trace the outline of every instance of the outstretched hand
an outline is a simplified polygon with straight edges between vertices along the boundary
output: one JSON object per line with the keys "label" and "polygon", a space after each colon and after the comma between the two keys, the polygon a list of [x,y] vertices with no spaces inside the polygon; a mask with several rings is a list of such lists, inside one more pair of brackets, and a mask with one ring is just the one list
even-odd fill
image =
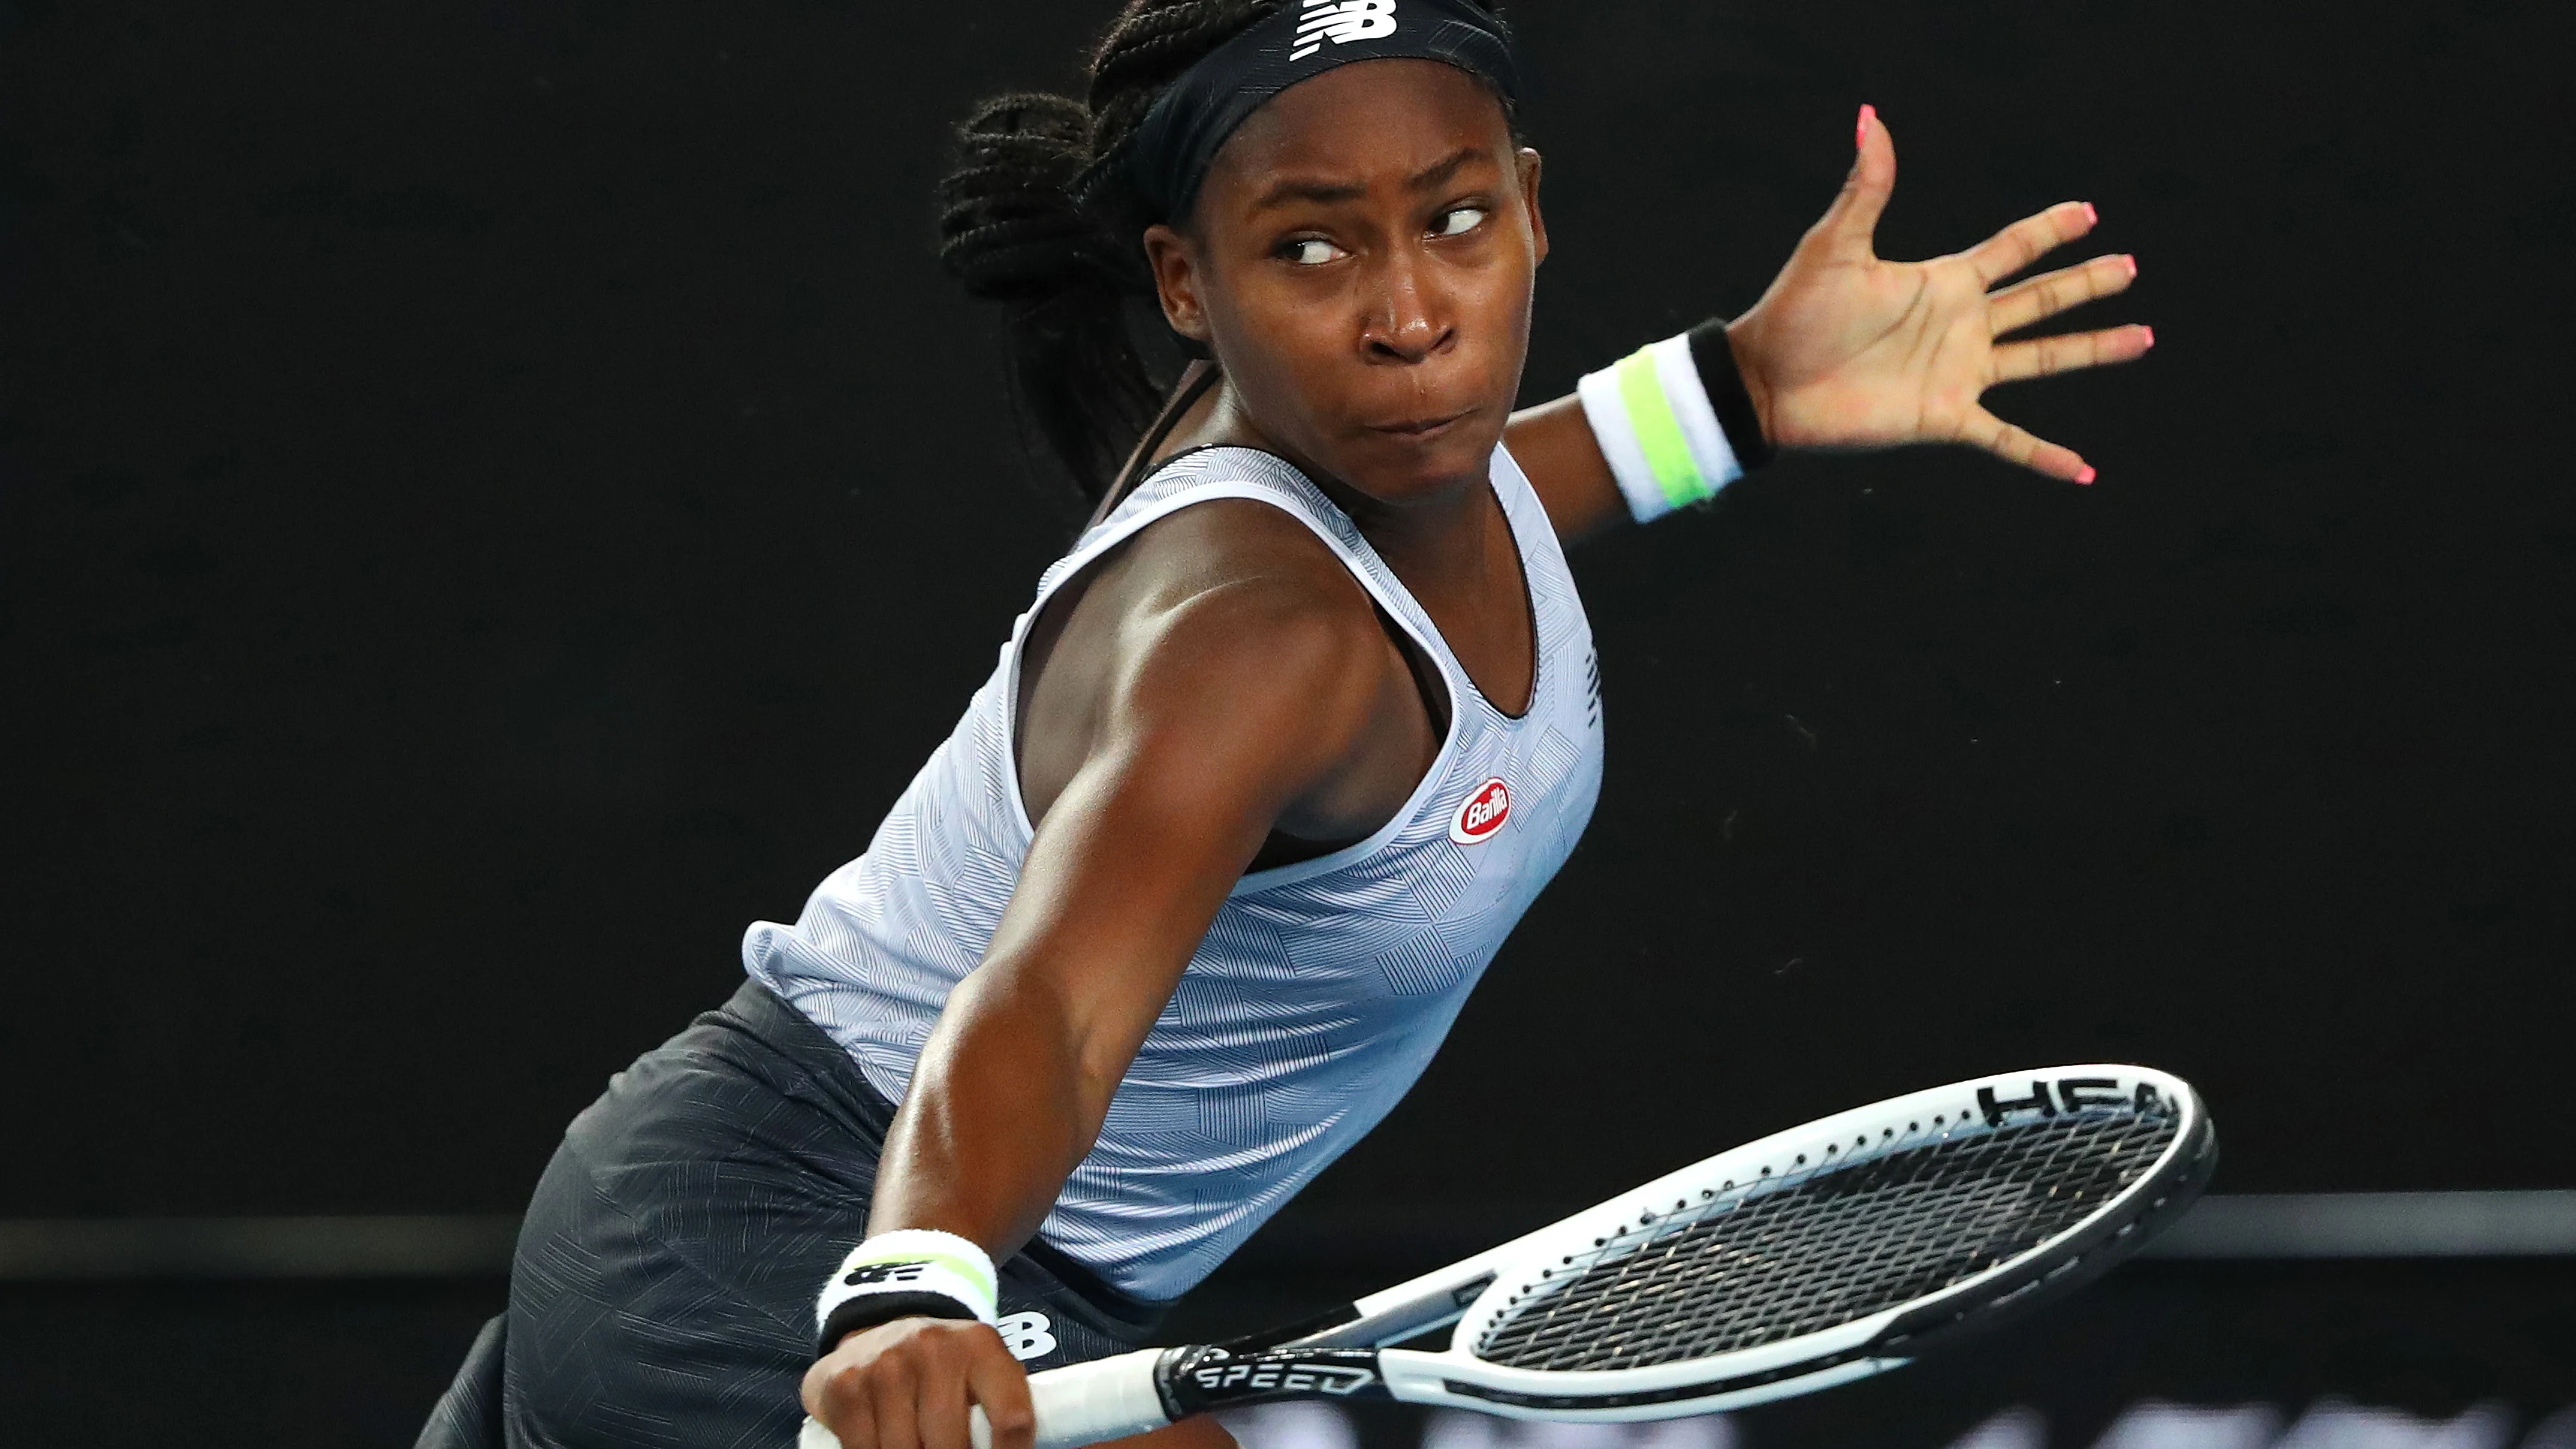
{"label": "outstretched hand", "polygon": [[1893,189],[1896,167],[1892,139],[1872,108],[1862,108],[1857,135],[1858,156],[1847,183],[1755,307],[1728,327],[1729,339],[1771,443],[1783,447],[1868,448],[1915,442],[1965,442],[2052,477],[2089,484],[2096,473],[2077,453],[1996,418],[1980,402],[1985,390],[1999,383],[2133,360],[2153,346],[2151,329],[2137,325],[2010,342],[1998,337],[2128,287],[2138,271],[2133,257],[2110,254],[1992,291],[1999,282],[2092,230],[2098,218],[2089,203],[2064,202],[2007,227],[1971,250],[1922,262],[1886,262],[1873,253],[1874,229]]}

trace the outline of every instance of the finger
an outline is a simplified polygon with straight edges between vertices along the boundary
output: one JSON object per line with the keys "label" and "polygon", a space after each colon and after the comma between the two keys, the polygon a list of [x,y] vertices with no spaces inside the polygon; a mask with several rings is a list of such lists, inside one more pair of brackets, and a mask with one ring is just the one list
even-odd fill
{"label": "finger", "polygon": [[1875,228],[1892,191],[1897,170],[1891,135],[1872,105],[1862,106],[1855,134],[1857,156],[1844,186],[1815,230],[1840,255],[1863,259],[1875,256],[1872,244]]}
{"label": "finger", "polygon": [[828,1433],[840,1449],[878,1449],[874,1418],[862,1402],[842,1409],[829,1423]]}
{"label": "finger", "polygon": [[1033,1449],[1035,1424],[1031,1395],[1026,1371],[1004,1351],[1000,1353],[979,1355],[968,1365],[967,1390],[972,1401],[983,1408],[991,1427],[992,1449]]}
{"label": "finger", "polygon": [[2134,256],[2110,255],[2038,276],[1991,294],[1986,308],[1991,335],[1999,335],[2056,315],[2084,303],[2127,290],[2139,271]]}
{"label": "finger", "polygon": [[971,1397],[969,1386],[972,1361],[957,1368],[926,1374],[922,1381],[922,1394],[917,1408],[917,1428],[922,1449],[970,1449],[969,1416]]}
{"label": "finger", "polygon": [[[820,1375],[809,1374],[806,1381],[805,1404],[814,1421],[824,1426],[828,1440],[844,1449],[878,1449],[874,1419],[864,1382],[855,1370],[845,1369]],[[810,1436],[800,1436],[800,1449]]]}
{"label": "finger", "polygon": [[923,1449],[919,1429],[922,1376],[903,1370],[888,1359],[880,1359],[870,1381],[870,1398],[874,1422],[874,1449]]}
{"label": "finger", "polygon": [[2142,324],[2087,332],[2059,335],[2000,345],[1992,350],[1989,368],[1989,386],[2076,370],[2131,361],[2145,354],[2153,345],[2153,329]]}
{"label": "finger", "polygon": [[2091,484],[2097,473],[2073,450],[2044,441],[1978,407],[1970,416],[1962,433],[1967,441],[2013,463],[2055,478],[2081,484]]}
{"label": "finger", "polygon": [[1991,287],[2000,280],[2027,267],[2040,256],[2093,230],[2099,216],[2091,203],[2067,201],[2011,224],[1968,253],[1970,263],[1982,286]]}

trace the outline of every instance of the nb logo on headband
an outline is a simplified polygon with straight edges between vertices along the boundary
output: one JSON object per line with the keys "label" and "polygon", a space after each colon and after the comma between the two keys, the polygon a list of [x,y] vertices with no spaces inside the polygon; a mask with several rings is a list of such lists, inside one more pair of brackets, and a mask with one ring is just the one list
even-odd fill
{"label": "nb logo on headband", "polygon": [[1303,60],[1319,51],[1325,40],[1338,44],[1387,36],[1396,32],[1395,0],[1303,0],[1303,14],[1295,33],[1295,45],[1290,60]]}

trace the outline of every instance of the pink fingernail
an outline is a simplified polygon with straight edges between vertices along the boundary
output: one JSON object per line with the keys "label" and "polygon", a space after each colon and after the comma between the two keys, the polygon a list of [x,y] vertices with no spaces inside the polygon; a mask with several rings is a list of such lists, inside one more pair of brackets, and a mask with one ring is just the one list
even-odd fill
{"label": "pink fingernail", "polygon": [[2091,466],[2087,465],[2076,475],[2074,481],[2080,485],[2091,485],[2097,477],[2097,470]]}
{"label": "pink fingernail", "polygon": [[2098,212],[2093,203],[2083,203],[2088,219],[2088,224],[2098,224],[2099,219]]}
{"label": "pink fingernail", "polygon": [[2137,259],[2132,254],[2123,258],[2129,278],[2133,280],[2137,277],[2139,270]]}
{"label": "pink fingernail", "polygon": [[2152,348],[2155,344],[2155,338],[2152,328],[2142,325],[2140,329],[2145,347]]}
{"label": "pink fingernail", "polygon": [[1857,150],[1865,144],[1868,128],[1875,115],[1874,105],[1864,104],[1860,109],[1855,134],[1855,146]]}

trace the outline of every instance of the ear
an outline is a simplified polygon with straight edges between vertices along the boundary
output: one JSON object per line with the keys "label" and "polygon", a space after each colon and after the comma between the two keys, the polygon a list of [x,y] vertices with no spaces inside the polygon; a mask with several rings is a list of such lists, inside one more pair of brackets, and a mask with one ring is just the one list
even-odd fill
{"label": "ear", "polygon": [[1210,331],[1200,294],[1201,275],[1188,240],[1168,224],[1156,224],[1146,229],[1143,238],[1163,314],[1174,333],[1204,344],[1210,342]]}
{"label": "ear", "polygon": [[1540,188],[1542,172],[1542,157],[1535,149],[1524,147],[1516,151],[1516,162],[1523,202],[1534,243],[1534,261],[1544,263],[1549,251],[1549,242],[1540,202]]}

